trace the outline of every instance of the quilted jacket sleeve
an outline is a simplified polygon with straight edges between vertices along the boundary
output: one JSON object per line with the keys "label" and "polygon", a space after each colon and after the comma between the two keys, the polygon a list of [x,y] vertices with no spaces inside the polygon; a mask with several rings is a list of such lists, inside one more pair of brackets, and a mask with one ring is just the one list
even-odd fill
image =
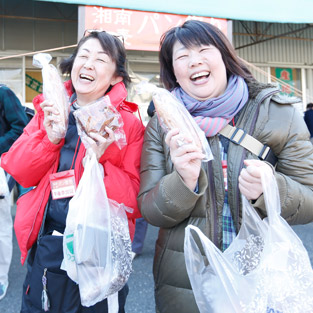
{"label": "quilted jacket sleeve", "polygon": [[199,198],[200,198],[207,186],[207,181],[205,173],[201,170],[199,181],[199,193],[192,192],[185,184],[177,172],[172,169],[172,165],[169,159],[169,152],[164,142],[164,134],[160,127],[156,115],[150,121],[146,129],[144,140],[143,150],[141,160],[141,184],[138,198],[138,202],[142,215],[147,221],[153,225],[164,228],[172,227],[178,224],[189,216]]}
{"label": "quilted jacket sleeve", "polygon": [[[313,147],[309,139],[309,133],[301,115],[295,108],[290,105],[279,104],[272,101],[268,107],[261,108],[260,114],[263,114],[262,110],[268,110],[268,119],[264,127],[256,125],[262,129],[259,135],[259,140],[271,146],[278,159],[275,171],[275,175],[278,185],[283,217],[291,224],[301,224],[313,221]],[[253,204],[257,208],[265,215],[266,213],[263,195]]]}
{"label": "quilted jacket sleeve", "polygon": [[[126,206],[134,209],[133,213],[127,213],[130,218],[137,218],[141,216],[137,204],[137,196],[139,191],[140,177],[139,173],[140,165],[140,158],[143,141],[144,128],[140,121],[131,113],[124,112],[123,116],[125,133],[127,134],[127,147],[122,159],[121,164],[118,165],[114,164],[108,160],[104,162],[105,179],[104,180],[107,192],[109,198],[113,199],[120,203],[124,203]],[[102,164],[102,157],[100,160]]]}
{"label": "quilted jacket sleeve", "polygon": [[29,124],[25,128],[23,133],[13,145],[8,152],[2,155],[1,160],[1,166],[9,173],[24,187],[37,186],[40,181],[54,163],[59,156],[59,152],[64,143],[64,139],[57,145],[51,143],[43,126],[42,121],[42,116],[41,112],[36,114]]}

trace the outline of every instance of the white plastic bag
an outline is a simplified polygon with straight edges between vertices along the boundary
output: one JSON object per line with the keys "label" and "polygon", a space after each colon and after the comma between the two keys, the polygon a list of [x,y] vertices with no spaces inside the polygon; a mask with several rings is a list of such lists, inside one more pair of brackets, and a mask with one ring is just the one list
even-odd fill
{"label": "white plastic bag", "polygon": [[[266,173],[262,176],[262,182],[268,217],[262,221],[249,202],[243,196],[243,215],[242,226],[237,236],[227,250],[223,253],[196,227],[189,225],[185,231],[185,258],[187,270],[200,312],[229,313],[308,313],[313,312],[313,273],[308,254],[301,241],[284,219],[280,216],[281,210],[277,185],[273,175]],[[193,236],[196,232],[203,247],[204,252],[210,265],[206,263]]]}
{"label": "white plastic bag", "polygon": [[63,249],[64,257],[61,268],[67,271],[68,276],[79,285],[80,296],[82,305],[88,307],[114,294],[123,288],[127,281],[132,270],[131,247],[131,243],[128,225],[128,221],[125,210],[130,210],[125,206],[107,198],[106,191],[103,180],[103,168],[97,161],[94,154],[91,158],[87,157],[84,172],[74,196],[69,203],[69,210],[66,221],[66,226],[63,239]]}
{"label": "white plastic bag", "polygon": [[65,137],[68,126],[69,106],[69,98],[66,91],[59,74],[55,66],[49,63],[53,57],[49,54],[45,53],[39,53],[33,56],[33,65],[37,67],[42,68],[43,88],[43,94],[45,99],[51,102],[59,113],[60,122],[52,124],[52,129],[56,137],[61,139]]}

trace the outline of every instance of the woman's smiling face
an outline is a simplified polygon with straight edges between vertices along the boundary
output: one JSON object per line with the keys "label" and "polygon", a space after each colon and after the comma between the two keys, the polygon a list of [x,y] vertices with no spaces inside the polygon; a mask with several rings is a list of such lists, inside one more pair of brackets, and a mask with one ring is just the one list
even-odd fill
{"label": "woman's smiling face", "polygon": [[98,99],[105,94],[110,85],[113,85],[122,80],[122,78],[116,76],[116,63],[111,58],[103,49],[98,39],[92,38],[86,41],[80,48],[74,61],[71,73],[72,82],[76,92],[78,104],[82,106],[94,101]]}
{"label": "woman's smiling face", "polygon": [[173,69],[178,83],[183,90],[192,97],[198,100],[203,101],[210,98],[215,98],[223,94],[227,86],[227,79],[226,68],[219,50],[215,47],[211,45],[203,45],[197,46],[197,45],[187,48],[178,41],[176,41],[173,48]]}

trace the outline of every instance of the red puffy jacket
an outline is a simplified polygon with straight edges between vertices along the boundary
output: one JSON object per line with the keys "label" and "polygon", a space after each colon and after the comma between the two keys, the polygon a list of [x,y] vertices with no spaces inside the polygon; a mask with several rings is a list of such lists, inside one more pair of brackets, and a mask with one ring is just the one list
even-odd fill
{"label": "red puffy jacket", "polygon": [[[50,142],[43,124],[44,115],[39,104],[45,99],[40,95],[33,100],[37,113],[25,129],[23,133],[7,153],[3,154],[1,158],[1,166],[17,180],[22,186],[27,187],[35,186],[35,188],[18,199],[14,227],[21,252],[21,263],[24,264],[28,251],[36,240],[42,223],[44,212],[51,190],[50,186],[49,175],[57,171],[59,161],[60,151],[64,143],[64,138],[57,146]],[[136,199],[139,189],[139,178],[140,158],[143,140],[144,126],[133,113],[137,108],[136,104],[125,101],[127,94],[124,84],[122,82],[115,85],[108,94],[112,103],[121,114],[124,124],[123,128],[126,134],[127,146],[120,150],[115,144],[110,145],[99,161],[103,166],[105,174],[104,181],[108,197],[116,201],[134,209],[133,213],[127,213],[131,238],[133,238],[135,226],[135,218],[140,217]],[[74,171],[77,185],[83,173],[82,161],[86,150],[82,143],[77,155]],[[67,82],[66,87],[71,94],[71,83]]]}

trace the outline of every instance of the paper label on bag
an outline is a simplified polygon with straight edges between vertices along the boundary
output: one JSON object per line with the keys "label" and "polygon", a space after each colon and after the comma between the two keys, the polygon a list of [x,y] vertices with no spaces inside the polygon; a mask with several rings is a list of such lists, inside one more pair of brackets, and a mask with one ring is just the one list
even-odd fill
{"label": "paper label on bag", "polygon": [[50,175],[50,181],[52,198],[53,200],[71,197],[73,197],[75,194],[76,189],[75,178],[74,170],[67,170],[69,171],[58,172],[60,173],[55,173]]}
{"label": "paper label on bag", "polygon": [[52,235],[53,236],[63,236],[63,234],[55,230],[53,230]]}

